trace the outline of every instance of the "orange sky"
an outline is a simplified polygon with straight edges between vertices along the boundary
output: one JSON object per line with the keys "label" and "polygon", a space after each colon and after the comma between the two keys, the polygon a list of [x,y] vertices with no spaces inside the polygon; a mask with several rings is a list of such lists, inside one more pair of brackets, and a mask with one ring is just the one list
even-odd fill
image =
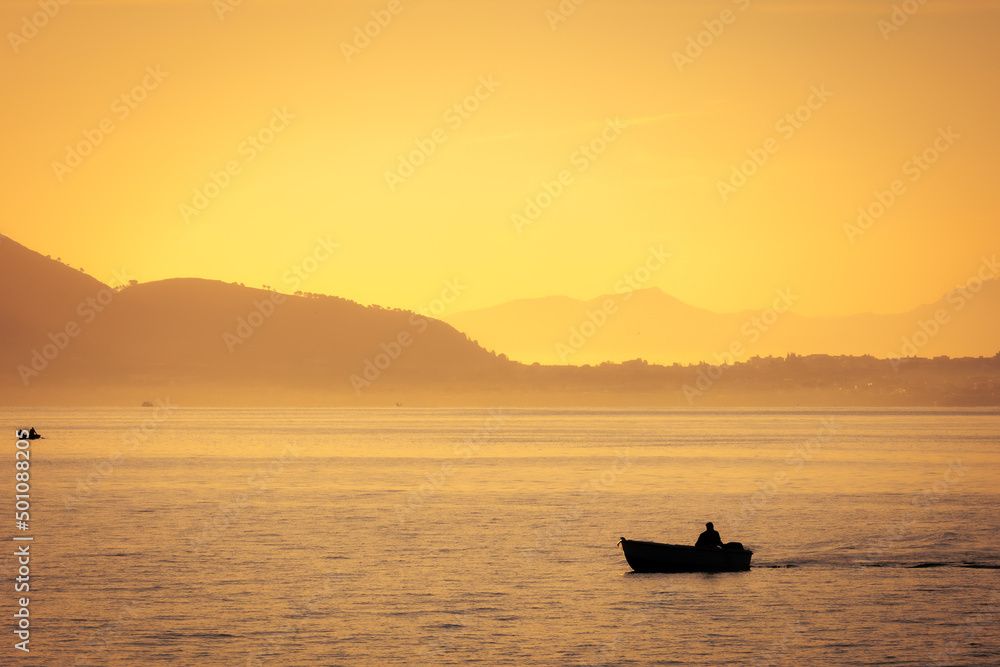
{"label": "orange sky", "polygon": [[[40,252],[57,256],[106,282],[123,269],[141,281],[193,275],[293,291],[286,272],[314,253],[319,236],[340,246],[296,287],[384,305],[421,310],[455,277],[467,288],[451,306],[456,312],[525,297],[560,295],[588,298],[603,294],[644,261],[650,246],[662,246],[672,257],[649,283],[694,305],[724,312],[761,307],[784,286],[802,295],[797,313],[901,312],[943,296],[1000,248],[994,193],[1000,134],[1000,1],[928,1],[891,32],[892,2],[590,0],[556,23],[559,0],[349,2],[234,0],[72,0],[47,18],[38,2],[6,1],[0,5],[2,117],[1,231]],[[895,202],[852,242],[844,229],[897,180]],[[719,183],[753,154],[762,163],[742,186],[720,193]],[[435,148],[407,178],[386,177],[419,144]],[[363,48],[345,49],[374,13],[389,22]],[[529,225],[511,219],[540,197],[546,206]],[[210,201],[196,199],[214,174],[223,186]],[[910,160],[926,150],[936,161],[924,170]],[[68,145],[90,153],[69,167]],[[684,60],[690,38],[708,45]]]}

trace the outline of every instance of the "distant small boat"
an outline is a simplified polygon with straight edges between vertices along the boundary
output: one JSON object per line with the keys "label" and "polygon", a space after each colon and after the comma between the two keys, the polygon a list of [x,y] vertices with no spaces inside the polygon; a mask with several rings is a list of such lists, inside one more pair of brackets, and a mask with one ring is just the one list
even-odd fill
{"label": "distant small boat", "polygon": [[730,543],[721,548],[707,548],[683,545],[662,544],[654,542],[630,540],[622,537],[619,544],[630,567],[636,572],[712,572],[749,570],[753,551],[743,548],[741,543]]}
{"label": "distant small boat", "polygon": [[154,407],[154,404],[150,401],[146,401],[142,402],[141,407]]}
{"label": "distant small boat", "polygon": [[20,441],[20,439],[29,440],[42,439],[43,437],[35,431],[33,427],[29,430],[17,429],[16,432],[16,436]]}

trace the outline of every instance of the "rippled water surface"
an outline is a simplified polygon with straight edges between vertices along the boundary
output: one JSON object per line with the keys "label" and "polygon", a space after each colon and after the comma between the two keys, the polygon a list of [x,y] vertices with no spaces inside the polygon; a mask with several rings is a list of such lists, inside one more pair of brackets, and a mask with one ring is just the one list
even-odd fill
{"label": "rippled water surface", "polygon": [[[787,664],[994,665],[1000,662],[1000,417],[997,411],[702,410],[145,409],[0,410],[8,427],[34,425],[47,439],[31,443],[31,529],[24,534],[13,529],[13,483],[4,484],[0,499],[12,512],[8,534],[31,535],[31,654],[13,651],[13,620],[6,621],[2,664],[81,665],[636,664]],[[633,574],[616,546],[619,537],[691,544],[710,519],[726,541],[740,541],[755,551],[752,571],[726,574]],[[4,554],[3,618],[12,619],[14,558]],[[12,480],[14,444],[10,438],[4,459]]]}

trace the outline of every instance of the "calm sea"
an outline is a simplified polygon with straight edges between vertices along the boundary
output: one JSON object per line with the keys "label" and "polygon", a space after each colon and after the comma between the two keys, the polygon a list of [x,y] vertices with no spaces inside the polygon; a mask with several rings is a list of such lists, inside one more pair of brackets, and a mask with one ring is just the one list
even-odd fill
{"label": "calm sea", "polygon": [[[14,541],[4,551],[0,663],[29,665],[372,665],[376,664],[587,665],[997,665],[1000,658],[1000,412],[993,410],[842,410],[208,409],[0,409],[6,430],[32,425],[47,437],[31,444],[30,530],[14,530],[14,440],[9,437],[0,473],[8,536],[31,535],[30,655],[14,650]],[[616,544],[620,537],[692,544],[706,521],[713,521],[725,541],[739,541],[754,550],[753,570],[739,574],[632,574]]]}

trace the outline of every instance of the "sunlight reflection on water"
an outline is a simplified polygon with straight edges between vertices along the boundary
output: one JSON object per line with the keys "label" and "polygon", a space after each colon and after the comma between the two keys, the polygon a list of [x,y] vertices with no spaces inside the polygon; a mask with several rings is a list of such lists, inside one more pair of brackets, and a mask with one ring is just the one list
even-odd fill
{"label": "sunlight reflection on water", "polygon": [[[727,410],[253,410],[178,409],[122,454],[122,440],[149,416],[142,410],[4,410],[8,423],[32,424],[48,437],[33,444],[33,651],[24,664],[458,664],[477,661],[483,664],[994,664],[1000,659],[997,526],[1000,515],[998,413],[990,411]],[[615,545],[619,537],[692,544],[705,520],[713,520],[725,540],[738,540],[755,550],[753,571],[728,574],[637,575],[631,572]],[[836,425],[829,438],[816,441],[825,419]]]}

